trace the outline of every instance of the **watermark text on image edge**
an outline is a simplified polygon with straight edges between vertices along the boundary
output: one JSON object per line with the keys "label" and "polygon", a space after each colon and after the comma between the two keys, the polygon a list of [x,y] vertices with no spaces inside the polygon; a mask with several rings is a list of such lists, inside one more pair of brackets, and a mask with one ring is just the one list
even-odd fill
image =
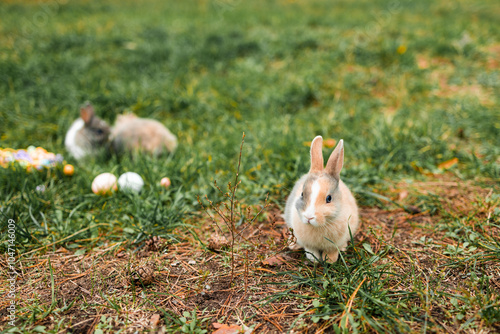
{"label": "watermark text on image edge", "polygon": [[8,236],[7,244],[8,264],[7,278],[8,286],[7,297],[10,301],[7,307],[7,317],[10,325],[14,326],[16,317],[15,318],[16,308],[16,283],[18,274],[15,268],[16,258],[15,260],[16,250],[15,252],[16,226],[14,219],[8,219],[8,231],[7,229]]}

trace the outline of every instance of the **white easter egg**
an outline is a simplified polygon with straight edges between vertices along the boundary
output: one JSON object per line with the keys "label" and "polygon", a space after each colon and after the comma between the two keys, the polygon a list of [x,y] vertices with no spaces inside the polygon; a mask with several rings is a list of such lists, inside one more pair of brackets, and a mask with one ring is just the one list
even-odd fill
{"label": "white easter egg", "polygon": [[100,195],[108,195],[117,190],[117,184],[116,186],[117,178],[113,174],[109,173],[103,173],[97,176],[96,176],[92,183],[92,190],[95,194]]}
{"label": "white easter egg", "polygon": [[126,172],[119,177],[118,182],[118,183],[120,190],[125,191],[132,191],[137,193],[141,191],[144,185],[144,181],[140,175],[134,172]]}

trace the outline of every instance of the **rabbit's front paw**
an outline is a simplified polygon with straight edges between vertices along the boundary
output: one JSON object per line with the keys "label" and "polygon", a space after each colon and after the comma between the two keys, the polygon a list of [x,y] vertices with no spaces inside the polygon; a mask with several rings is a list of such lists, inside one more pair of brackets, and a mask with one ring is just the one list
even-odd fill
{"label": "rabbit's front paw", "polygon": [[305,249],[306,254],[306,258],[310,260],[312,262],[318,262],[321,258],[321,256],[319,252],[314,250],[309,249]]}
{"label": "rabbit's front paw", "polygon": [[336,262],[338,259],[339,254],[338,250],[336,250],[329,252],[325,252],[323,253],[324,257],[327,262],[332,263]]}

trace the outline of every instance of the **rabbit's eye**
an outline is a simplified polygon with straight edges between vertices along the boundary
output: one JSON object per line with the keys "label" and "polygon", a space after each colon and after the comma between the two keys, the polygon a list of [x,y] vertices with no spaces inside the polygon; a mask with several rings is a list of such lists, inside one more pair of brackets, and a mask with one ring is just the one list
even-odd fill
{"label": "rabbit's eye", "polygon": [[328,195],[326,198],[326,203],[330,203],[332,199],[331,195]]}
{"label": "rabbit's eye", "polygon": [[301,194],[301,197],[303,197],[303,191]]}
{"label": "rabbit's eye", "polygon": [[98,135],[99,135],[103,134],[103,130],[101,129],[97,129],[95,130]]}

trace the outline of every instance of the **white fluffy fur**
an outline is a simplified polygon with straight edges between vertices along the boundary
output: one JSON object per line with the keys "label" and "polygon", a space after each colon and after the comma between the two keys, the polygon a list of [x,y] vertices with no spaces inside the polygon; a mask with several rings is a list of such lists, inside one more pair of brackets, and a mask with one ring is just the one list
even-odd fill
{"label": "white fluffy fur", "polygon": [[65,139],[65,146],[68,151],[74,158],[79,159],[83,158],[87,153],[82,147],[77,145],[76,138],[78,131],[82,129],[85,124],[83,119],[79,118],[74,121],[67,133]]}
{"label": "white fluffy fur", "polygon": [[[300,212],[295,205],[300,198],[304,185],[310,174],[306,174],[301,177],[295,185],[287,201],[284,214],[285,221],[288,227],[293,229],[293,232],[296,239],[296,244],[292,244],[290,248],[294,249],[301,248],[305,249],[307,258],[312,261],[315,261],[326,255],[331,262],[335,262],[338,257],[338,250],[344,250],[352,235],[354,236],[358,228],[359,222],[358,208],[354,197],[346,185],[339,179],[339,190],[340,196],[333,196],[334,205],[322,204],[323,208],[315,208],[315,210],[322,209],[332,210],[331,217],[323,224],[313,224],[304,217],[304,213],[310,214],[310,206],[314,204],[319,190],[315,188],[315,184],[322,184],[317,181],[314,182],[312,188],[312,195],[308,206],[304,212]],[[315,211],[314,215],[317,216]]]}
{"label": "white fluffy fur", "polygon": [[303,218],[302,222],[305,224],[309,223],[314,226],[316,226],[317,225],[315,211],[316,213],[316,210],[315,206],[320,189],[320,185],[318,181],[317,180],[313,182],[312,188],[312,192],[310,201],[309,205],[301,216]]}

